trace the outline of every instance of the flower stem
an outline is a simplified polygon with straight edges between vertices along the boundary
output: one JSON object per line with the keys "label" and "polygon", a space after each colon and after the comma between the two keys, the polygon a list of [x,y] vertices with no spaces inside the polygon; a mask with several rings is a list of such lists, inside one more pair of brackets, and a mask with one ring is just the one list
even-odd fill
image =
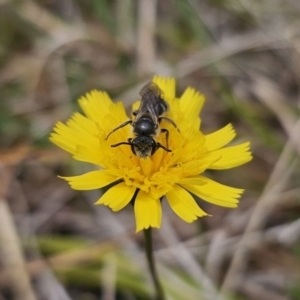
{"label": "flower stem", "polygon": [[165,300],[165,298],[163,290],[157,275],[154,258],[153,254],[152,239],[151,228],[144,230],[145,246],[146,251],[146,255],[151,276],[152,279],[155,287],[156,297],[155,295],[155,300]]}

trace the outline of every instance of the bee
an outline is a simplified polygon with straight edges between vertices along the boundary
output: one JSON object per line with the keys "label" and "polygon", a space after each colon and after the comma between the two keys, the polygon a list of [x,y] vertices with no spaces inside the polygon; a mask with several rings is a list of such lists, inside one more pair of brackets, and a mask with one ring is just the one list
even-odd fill
{"label": "bee", "polygon": [[[162,92],[158,85],[152,82],[148,82],[140,91],[141,101],[139,108],[131,113],[136,118],[133,120],[129,120],[124,122],[114,129],[107,135],[106,140],[108,139],[111,134],[119,129],[124,127],[129,124],[132,126],[132,130],[135,137],[127,139],[127,142],[121,142],[110,146],[113,147],[117,147],[121,145],[130,145],[133,154],[141,158],[146,158],[151,156],[160,148],[168,152],[172,152],[168,147],[169,131],[164,128],[160,128],[159,125],[162,120],[165,120],[173,125],[178,131],[178,127],[172,119],[163,116],[168,110],[168,104],[162,97]],[[166,134],[166,146],[165,146],[153,139],[161,133]]]}

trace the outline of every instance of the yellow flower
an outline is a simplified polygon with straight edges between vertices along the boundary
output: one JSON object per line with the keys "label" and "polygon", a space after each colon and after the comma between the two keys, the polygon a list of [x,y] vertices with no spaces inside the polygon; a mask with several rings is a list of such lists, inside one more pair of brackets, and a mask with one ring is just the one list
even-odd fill
{"label": "yellow flower", "polygon": [[[103,204],[108,206],[114,211],[119,211],[131,202],[134,206],[134,211],[136,222],[136,232],[153,226],[157,228],[161,227],[162,211],[161,202],[163,198],[167,201],[171,208],[180,218],[189,223],[200,217],[209,215],[198,206],[192,195],[196,196],[208,202],[221,206],[232,208],[236,207],[243,190],[218,183],[202,175],[206,169],[222,170],[239,166],[251,160],[250,143],[246,142],[237,145],[224,147],[235,138],[235,132],[231,124],[213,133],[205,135],[199,130],[201,121],[199,114],[204,103],[204,97],[192,88],[187,88],[180,98],[175,97],[175,80],[171,78],[164,78],[156,76],[153,80],[163,92],[163,96],[169,105],[169,110],[165,116],[173,120],[178,125],[179,131],[169,122],[162,120],[160,124],[160,128],[166,128],[169,132],[168,147],[173,152],[168,152],[160,147],[151,157],[141,158],[134,155],[129,145],[121,145],[117,147],[111,147],[111,145],[126,141],[132,136],[132,129],[130,125],[123,127],[116,131],[106,140],[108,134],[122,123],[129,119],[121,102],[116,103],[112,102],[107,93],[100,91],[93,91],[80,99],[79,103],[86,116],[76,113],[64,124],[58,121],[50,138],[52,142],[72,154],[74,159],[95,164],[98,169],[82,175],[69,177],[63,177],[74,190],[89,190],[102,188],[110,184],[115,184],[94,204]],[[162,133],[155,138],[157,142],[166,145],[166,135]],[[138,108],[140,102],[136,102],[134,108]]]}

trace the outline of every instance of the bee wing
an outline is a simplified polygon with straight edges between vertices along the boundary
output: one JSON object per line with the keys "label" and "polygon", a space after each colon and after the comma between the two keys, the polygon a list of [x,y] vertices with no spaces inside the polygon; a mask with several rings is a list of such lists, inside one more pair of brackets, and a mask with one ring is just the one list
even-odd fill
{"label": "bee wing", "polygon": [[141,99],[149,97],[154,96],[158,98],[161,96],[162,92],[161,90],[156,83],[152,82],[148,82],[141,90],[139,94],[143,98]]}
{"label": "bee wing", "polygon": [[161,96],[162,92],[158,86],[158,85],[152,82],[150,82],[144,86],[141,90],[140,92],[141,98],[141,103],[136,116],[137,119],[144,114],[147,113],[151,116],[156,125],[157,121],[158,123],[158,117],[159,115],[158,110],[159,104],[162,100]]}

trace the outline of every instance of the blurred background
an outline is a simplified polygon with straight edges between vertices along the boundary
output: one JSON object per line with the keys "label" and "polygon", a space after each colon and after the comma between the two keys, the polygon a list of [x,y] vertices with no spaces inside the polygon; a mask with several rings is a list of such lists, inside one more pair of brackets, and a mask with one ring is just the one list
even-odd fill
{"label": "blurred background", "polygon": [[155,74],[177,77],[179,95],[187,86],[193,86],[206,96],[206,104],[202,113],[202,132],[209,133],[232,122],[238,134],[236,142],[251,140],[254,156],[253,161],[236,169],[207,173],[208,177],[225,184],[246,189],[238,209],[231,210],[200,202],[201,207],[213,216],[187,225],[165,206],[162,229],[154,231],[154,244],[159,274],[169,299],[214,300],[277,300],[300,299],[300,170],[299,165],[300,143],[299,98],[300,78],[300,2],[296,0],[172,0],[166,1],[144,0],[39,0],[34,1],[0,0],[0,271],[0,299],[27,300],[114,300],[152,299],[153,289],[144,256],[142,233],[136,234],[132,209],[128,207],[119,213],[113,213],[106,207],[93,205],[102,191],[75,192],[56,175],[78,175],[92,169],[90,165],[74,161],[67,153],[48,142],[49,134],[57,120],[65,121],[78,107],[77,101],[80,96],[93,89],[106,90],[115,101],[124,101],[127,107],[137,99],[139,88]]}

